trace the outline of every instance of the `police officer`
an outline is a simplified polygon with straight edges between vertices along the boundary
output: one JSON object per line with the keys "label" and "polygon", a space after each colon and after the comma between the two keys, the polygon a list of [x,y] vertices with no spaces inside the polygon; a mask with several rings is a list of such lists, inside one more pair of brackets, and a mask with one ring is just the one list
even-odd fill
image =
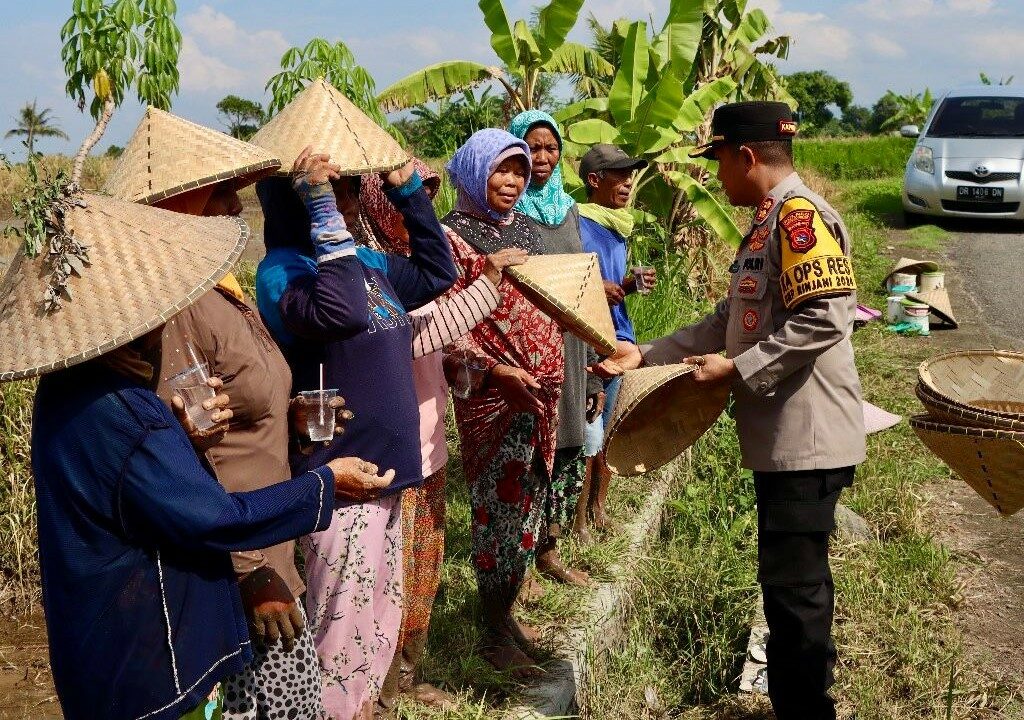
{"label": "police officer", "polygon": [[725,105],[714,112],[711,142],[695,149],[692,155],[719,161],[718,178],[732,205],[756,208],[753,223],[736,256],[728,295],[707,318],[643,348],[646,364],[685,362],[697,365],[695,380],[705,383],[731,382],[743,465],[753,471],[758,510],[758,574],[770,636],[767,646],[769,695],[778,720],[835,720],[835,704],[829,695],[836,655],[831,636],[835,589],[828,561],[829,534],[834,528],[834,511],[841,489],[852,484],[855,466],[866,458],[860,386],[850,339],[855,317],[856,301],[848,232],[836,211],[803,183],[792,167],[792,141],[798,127],[787,104],[753,102]]}

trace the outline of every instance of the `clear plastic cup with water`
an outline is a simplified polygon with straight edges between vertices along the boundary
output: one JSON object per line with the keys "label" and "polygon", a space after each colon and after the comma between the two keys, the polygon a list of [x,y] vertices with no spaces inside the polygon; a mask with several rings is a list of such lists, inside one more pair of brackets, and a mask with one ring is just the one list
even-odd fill
{"label": "clear plastic cup with water", "polygon": [[637,292],[642,295],[649,295],[653,286],[648,286],[645,280],[645,275],[655,271],[654,266],[634,266],[632,270],[636,286]]}
{"label": "clear plastic cup with water", "polygon": [[311,442],[323,442],[332,440],[334,436],[336,423],[335,409],[329,404],[338,394],[338,389],[325,389],[300,392],[301,402],[307,406],[306,411],[307,431]]}
{"label": "clear plastic cup with water", "polygon": [[168,383],[173,393],[182,399],[188,417],[198,430],[205,430],[215,426],[212,417],[215,410],[207,410],[203,407],[203,403],[216,397],[216,391],[208,385],[209,369],[206,362],[191,366],[170,378]]}

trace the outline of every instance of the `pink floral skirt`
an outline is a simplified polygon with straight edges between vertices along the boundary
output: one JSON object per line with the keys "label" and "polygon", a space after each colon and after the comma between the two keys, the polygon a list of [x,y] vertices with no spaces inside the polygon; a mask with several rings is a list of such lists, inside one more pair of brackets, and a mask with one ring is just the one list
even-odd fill
{"label": "pink floral skirt", "polygon": [[401,494],[377,500],[336,509],[330,526],[326,531],[308,536],[302,540],[307,580],[306,604],[310,625],[320,662],[323,684],[323,704],[331,720],[351,720],[364,715],[375,702],[395,654],[402,617],[402,563]]}

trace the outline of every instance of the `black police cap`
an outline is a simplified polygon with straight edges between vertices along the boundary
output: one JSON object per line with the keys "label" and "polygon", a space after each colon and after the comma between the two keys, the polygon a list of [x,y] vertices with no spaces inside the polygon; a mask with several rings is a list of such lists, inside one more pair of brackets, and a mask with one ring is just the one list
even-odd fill
{"label": "black police cap", "polygon": [[781,102],[741,102],[724,105],[715,110],[712,121],[712,138],[709,142],[694,148],[690,153],[691,158],[704,157],[714,160],[716,147],[729,143],[739,143],[763,141],[791,141],[797,132],[797,124],[790,106]]}

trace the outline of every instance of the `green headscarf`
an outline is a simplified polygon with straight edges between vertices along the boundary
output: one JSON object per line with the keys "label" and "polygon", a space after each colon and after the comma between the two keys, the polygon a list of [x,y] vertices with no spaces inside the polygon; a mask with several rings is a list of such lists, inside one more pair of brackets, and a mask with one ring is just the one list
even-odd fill
{"label": "green headscarf", "polygon": [[[575,202],[571,196],[565,192],[560,160],[555,166],[547,182],[542,186],[536,186],[531,183],[515,206],[518,210],[543,224],[551,226],[560,225]],[[525,136],[535,125],[544,124],[550,128],[558,140],[560,150],[562,145],[561,133],[557,123],[551,115],[539,110],[528,110],[517,115],[510,123],[509,132],[519,138],[525,140]]]}

